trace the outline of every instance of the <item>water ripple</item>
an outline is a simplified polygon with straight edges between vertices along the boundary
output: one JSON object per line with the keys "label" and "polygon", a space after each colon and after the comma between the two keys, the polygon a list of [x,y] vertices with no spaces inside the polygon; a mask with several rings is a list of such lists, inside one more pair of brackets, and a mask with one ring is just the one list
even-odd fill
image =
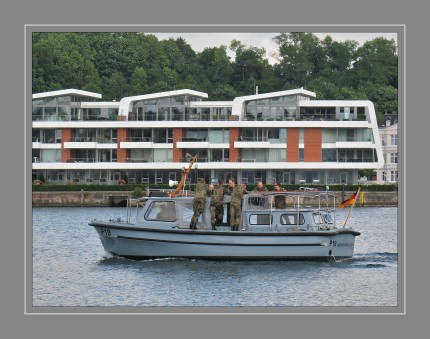
{"label": "water ripple", "polygon": [[[105,253],[96,232],[87,225],[90,219],[107,220],[125,216],[125,209],[117,208],[33,208],[33,306],[203,306],[397,306],[397,262],[398,262],[396,208],[359,208],[350,219],[350,223],[362,233],[356,240],[356,254],[350,259],[326,262],[266,261],[241,262],[229,261],[212,261],[170,258],[135,261]],[[345,218],[348,212],[341,211],[340,219]]]}

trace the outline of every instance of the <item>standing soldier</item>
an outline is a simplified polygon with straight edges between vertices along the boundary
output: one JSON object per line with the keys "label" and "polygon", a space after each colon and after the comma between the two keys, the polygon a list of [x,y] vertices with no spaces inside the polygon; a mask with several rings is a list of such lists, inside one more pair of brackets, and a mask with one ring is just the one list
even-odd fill
{"label": "standing soldier", "polygon": [[229,193],[231,194],[230,213],[230,219],[232,231],[238,231],[240,226],[241,218],[241,212],[243,194],[247,193],[245,184],[241,185],[236,185],[233,178],[229,180]]}
{"label": "standing soldier", "polygon": [[[274,204],[276,209],[285,209],[286,207],[286,202],[285,198],[287,198],[283,195],[275,195],[274,198]],[[274,191],[279,192],[286,191],[281,187],[281,183],[277,182],[274,185]]]}
{"label": "standing soldier", "polygon": [[261,193],[262,192],[266,192],[267,190],[267,189],[264,185],[262,181],[258,181],[257,184],[258,185],[254,188],[253,192]]}
{"label": "standing soldier", "polygon": [[196,186],[194,199],[193,206],[194,213],[192,217],[190,225],[190,229],[197,229],[196,225],[201,214],[203,213],[205,205],[206,199],[208,193],[208,189],[205,183],[205,179],[199,179],[199,181],[197,185]]}
{"label": "standing soldier", "polygon": [[220,178],[218,181],[218,185],[212,189],[212,197],[210,209],[211,214],[211,218],[212,230],[216,230],[216,225],[222,224],[224,213],[223,197],[226,192],[226,188],[223,187],[223,182]]}

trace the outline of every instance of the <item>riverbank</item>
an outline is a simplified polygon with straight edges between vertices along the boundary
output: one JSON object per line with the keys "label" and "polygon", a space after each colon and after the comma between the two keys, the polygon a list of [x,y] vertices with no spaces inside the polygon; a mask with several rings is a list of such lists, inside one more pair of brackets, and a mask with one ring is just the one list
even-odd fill
{"label": "riverbank", "polygon": [[[133,191],[86,191],[82,190],[80,191],[46,192],[32,192],[32,207],[74,207],[78,206],[87,207],[105,207],[126,206],[126,199],[132,197]],[[398,196],[397,192],[361,192],[356,202],[356,206],[371,207],[398,206]],[[340,202],[348,198],[355,192],[351,191],[335,192],[336,197],[336,202]]]}

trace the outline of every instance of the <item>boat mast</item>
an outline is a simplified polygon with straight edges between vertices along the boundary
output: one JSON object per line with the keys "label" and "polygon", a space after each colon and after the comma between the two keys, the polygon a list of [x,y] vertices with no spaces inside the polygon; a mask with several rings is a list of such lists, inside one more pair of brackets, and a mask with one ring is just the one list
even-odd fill
{"label": "boat mast", "polygon": [[178,185],[175,191],[173,192],[171,192],[171,197],[173,197],[177,195],[180,191],[184,185],[187,177],[191,171],[192,167],[197,160],[197,153],[191,160],[189,165],[187,169],[181,173],[181,180]]}

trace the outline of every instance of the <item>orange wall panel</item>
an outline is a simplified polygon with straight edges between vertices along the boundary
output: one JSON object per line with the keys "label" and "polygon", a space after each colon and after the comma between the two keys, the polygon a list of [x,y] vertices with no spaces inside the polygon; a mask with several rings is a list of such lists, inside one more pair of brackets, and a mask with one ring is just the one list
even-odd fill
{"label": "orange wall panel", "polygon": [[299,128],[288,128],[287,131],[287,161],[290,162],[298,162],[299,160]]}
{"label": "orange wall panel", "polygon": [[176,147],[177,143],[183,136],[184,132],[183,128],[174,128],[173,131],[173,162],[180,162],[184,157],[184,150]]}
{"label": "orange wall panel", "polygon": [[122,149],[120,146],[121,141],[126,138],[127,138],[127,129],[125,128],[118,128],[117,135],[117,162],[126,162],[127,158],[127,149]]}
{"label": "orange wall panel", "polygon": [[62,131],[62,146],[61,161],[64,162],[68,162],[66,161],[72,158],[72,149],[65,149],[64,146],[64,142],[73,137],[72,133],[73,135],[72,129],[68,128],[63,128]]}
{"label": "orange wall panel", "polygon": [[322,162],[322,128],[304,128],[304,162]]}
{"label": "orange wall panel", "polygon": [[229,155],[230,162],[237,162],[240,157],[240,150],[235,148],[234,145],[235,140],[238,140],[240,135],[240,131],[239,128],[230,128],[230,132]]}

